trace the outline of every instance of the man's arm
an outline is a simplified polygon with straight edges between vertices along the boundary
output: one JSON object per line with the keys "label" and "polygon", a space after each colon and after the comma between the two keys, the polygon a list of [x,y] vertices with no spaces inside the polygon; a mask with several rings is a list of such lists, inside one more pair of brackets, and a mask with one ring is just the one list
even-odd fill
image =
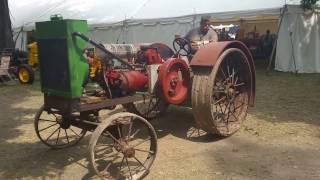
{"label": "man's arm", "polygon": [[216,32],[212,29],[210,28],[209,32],[210,30],[210,35],[209,38],[210,36],[209,42],[218,42],[218,36]]}

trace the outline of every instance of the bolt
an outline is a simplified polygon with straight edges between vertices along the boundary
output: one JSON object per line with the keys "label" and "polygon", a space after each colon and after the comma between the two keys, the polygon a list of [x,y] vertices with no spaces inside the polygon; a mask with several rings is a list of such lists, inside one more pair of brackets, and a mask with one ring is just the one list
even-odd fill
{"label": "bolt", "polygon": [[172,89],[171,88],[168,92],[168,95],[172,97],[175,95],[175,91]]}

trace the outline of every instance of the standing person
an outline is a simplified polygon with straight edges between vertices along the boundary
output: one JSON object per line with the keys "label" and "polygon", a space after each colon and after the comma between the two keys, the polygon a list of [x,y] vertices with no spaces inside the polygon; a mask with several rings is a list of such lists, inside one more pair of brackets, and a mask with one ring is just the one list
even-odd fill
{"label": "standing person", "polygon": [[225,29],[226,28],[222,28],[222,30],[220,34],[219,41],[227,41],[228,39],[228,34]]}
{"label": "standing person", "polygon": [[190,41],[192,48],[193,52],[194,52],[200,48],[198,47],[200,47],[210,42],[217,42],[218,40],[218,36],[216,32],[211,28],[210,27],[210,17],[206,16],[202,16],[204,17],[201,17],[200,26],[196,28],[192,29],[188,32],[184,38]]}
{"label": "standing person", "polygon": [[265,57],[265,58],[269,58],[270,55],[272,51],[273,43],[273,39],[271,35],[270,34],[270,30],[268,29],[262,40],[262,46]]}

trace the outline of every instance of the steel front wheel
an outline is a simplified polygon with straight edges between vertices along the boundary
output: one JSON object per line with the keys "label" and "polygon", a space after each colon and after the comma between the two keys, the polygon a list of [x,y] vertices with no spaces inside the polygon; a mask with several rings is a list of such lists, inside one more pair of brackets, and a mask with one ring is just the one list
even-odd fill
{"label": "steel front wheel", "polygon": [[94,132],[90,140],[89,146],[90,154],[90,162],[93,169],[101,179],[141,179],[147,175],[155,159],[157,150],[157,137],[154,129],[148,121],[137,115],[130,113],[119,113],[109,117],[100,124]]}
{"label": "steel front wheel", "polygon": [[86,132],[86,131],[78,128],[71,125],[67,119],[63,118],[57,111],[53,110],[48,111],[44,110],[44,106],[42,106],[37,113],[35,117],[35,121],[34,124],[36,133],[39,139],[46,145],[54,149],[59,149],[68,147],[76,144],[85,136]]}
{"label": "steel front wheel", "polygon": [[248,103],[250,88],[250,82],[251,74],[248,61],[244,53],[240,50],[235,48],[231,48],[224,51],[217,61],[213,69],[212,70],[206,69],[200,69],[196,71],[193,81],[192,94],[192,106],[196,122],[200,128],[208,132],[224,136],[229,136],[238,131],[240,128],[243,121],[246,117],[248,108]]}

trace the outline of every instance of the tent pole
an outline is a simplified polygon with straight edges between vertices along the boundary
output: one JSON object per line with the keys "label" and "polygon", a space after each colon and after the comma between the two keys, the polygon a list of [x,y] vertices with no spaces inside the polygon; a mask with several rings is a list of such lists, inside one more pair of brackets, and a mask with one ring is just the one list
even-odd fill
{"label": "tent pole", "polygon": [[297,69],[295,56],[294,53],[294,47],[292,37],[293,32],[290,32],[290,37],[292,49],[291,57],[293,60],[293,62],[295,70],[295,74],[297,75],[298,71]]}
{"label": "tent pole", "polygon": [[266,73],[268,74],[271,68],[273,60],[273,56],[274,57],[277,44],[279,32],[280,32],[280,27],[281,27],[284,15],[284,14],[287,10],[287,5],[284,5],[283,11],[281,12],[279,25],[278,28],[275,41],[273,45],[272,52],[270,56],[269,57],[269,61],[267,69],[267,72]]}

